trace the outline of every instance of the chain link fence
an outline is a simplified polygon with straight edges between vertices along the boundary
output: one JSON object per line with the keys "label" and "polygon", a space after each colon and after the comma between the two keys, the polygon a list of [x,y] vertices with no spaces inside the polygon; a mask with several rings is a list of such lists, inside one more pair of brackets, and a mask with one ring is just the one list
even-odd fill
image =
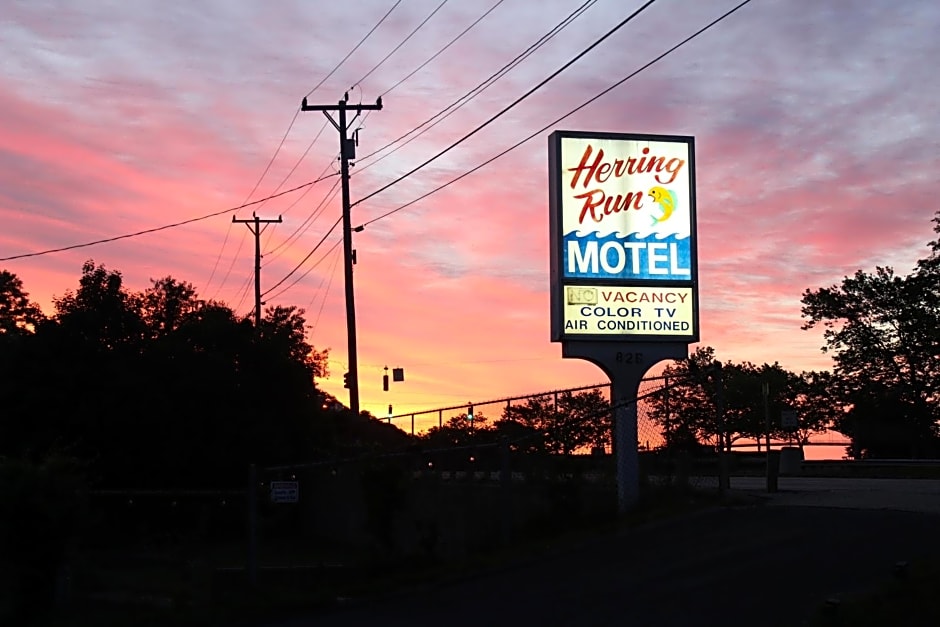
{"label": "chain link fence", "polygon": [[[230,490],[102,490],[89,494],[90,525],[69,572],[63,575],[64,596],[92,598],[104,591],[119,602],[125,597],[170,604],[205,602],[213,589],[239,589],[222,583],[256,581],[260,572],[268,585],[281,579],[314,587],[341,587],[377,564],[423,564],[475,555],[489,550],[611,518],[617,511],[616,467],[611,435],[612,408],[608,384],[596,384],[438,409],[386,419],[416,436],[399,449],[314,459],[307,463],[255,468],[237,481],[245,488]],[[703,474],[694,455],[670,445],[669,379],[653,376],[641,382],[636,400],[641,497],[666,488],[695,487],[692,477]]]}
{"label": "chain link fence", "polygon": [[[596,384],[387,417],[385,421],[415,435],[406,449],[257,469],[258,502],[257,551],[263,556],[267,542],[294,536],[330,547],[330,558],[340,561],[371,560],[387,555],[428,561],[465,555],[526,537],[605,518],[616,513],[615,457],[612,451],[610,385]],[[703,474],[703,465],[693,452],[670,445],[669,378],[652,377],[642,380],[637,397],[629,402],[637,404],[641,496],[663,489],[696,487],[693,477]],[[570,433],[579,431],[588,435],[576,438]]]}
{"label": "chain link fence", "polygon": [[[503,398],[389,416],[385,421],[418,438],[436,430],[443,430],[447,424],[459,424],[462,419],[467,425],[488,428],[498,421],[514,417],[514,408],[525,407],[530,401],[540,401],[555,408],[560,415],[564,412],[563,399],[585,394],[596,395],[594,400],[602,402],[594,410],[575,417],[575,421],[598,423],[604,434],[590,447],[582,446],[567,452],[574,455],[595,454],[612,454],[610,383],[594,384],[512,397]],[[682,447],[669,440],[679,420],[672,414],[669,402],[670,389],[678,383],[677,379],[664,376],[644,378],[640,384],[635,401],[637,405],[637,447],[644,461],[655,460],[650,472],[661,476],[657,480],[671,479],[683,473],[682,464],[691,465],[695,452],[687,450],[688,455],[682,455]],[[653,402],[657,405],[658,411],[651,410]]]}

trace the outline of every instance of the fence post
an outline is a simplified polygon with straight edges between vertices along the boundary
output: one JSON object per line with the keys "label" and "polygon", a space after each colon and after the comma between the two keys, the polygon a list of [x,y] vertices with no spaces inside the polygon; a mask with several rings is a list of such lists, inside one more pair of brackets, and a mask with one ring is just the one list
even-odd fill
{"label": "fence post", "polygon": [[513,512],[512,485],[511,454],[508,438],[502,435],[499,442],[500,474],[501,512],[500,522],[501,526],[501,537],[503,545],[508,547],[511,543],[512,539]]}
{"label": "fence post", "polygon": [[249,481],[247,493],[248,507],[248,545],[247,564],[246,568],[249,583],[253,588],[257,582],[257,503],[258,497],[257,492],[258,484],[257,469],[255,464],[251,464],[249,468]]}
{"label": "fence post", "polygon": [[726,447],[726,441],[727,437],[724,412],[724,398],[722,365],[720,361],[716,361],[714,365],[714,379],[716,386],[716,404],[719,447],[718,452],[718,487],[719,495],[724,496],[725,492],[730,488],[729,463]]}
{"label": "fence post", "polygon": [[664,380],[664,442],[668,449],[671,448],[670,420],[670,386],[669,377],[665,375]]}

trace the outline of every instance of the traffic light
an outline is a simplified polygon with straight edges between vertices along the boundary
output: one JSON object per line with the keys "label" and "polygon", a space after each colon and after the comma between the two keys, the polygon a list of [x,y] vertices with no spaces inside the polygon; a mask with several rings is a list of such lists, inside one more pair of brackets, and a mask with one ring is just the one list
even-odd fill
{"label": "traffic light", "polygon": [[386,373],[384,376],[383,374],[383,391],[389,391],[389,377]]}
{"label": "traffic light", "polygon": [[347,372],[348,373],[344,373],[343,377],[344,383],[344,388],[349,388],[349,373]]}
{"label": "traffic light", "polygon": [[472,428],[474,417],[474,413],[473,406],[471,403],[469,406],[468,404],[467,415],[467,419],[471,426]]}

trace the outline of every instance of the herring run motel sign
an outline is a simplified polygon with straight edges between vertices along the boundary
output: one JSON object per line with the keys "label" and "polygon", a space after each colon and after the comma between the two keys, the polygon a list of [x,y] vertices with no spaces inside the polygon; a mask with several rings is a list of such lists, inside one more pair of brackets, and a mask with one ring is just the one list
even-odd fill
{"label": "herring run motel sign", "polygon": [[675,342],[686,345],[699,340],[694,167],[694,141],[693,137],[556,131],[549,138],[551,321],[551,341]]}

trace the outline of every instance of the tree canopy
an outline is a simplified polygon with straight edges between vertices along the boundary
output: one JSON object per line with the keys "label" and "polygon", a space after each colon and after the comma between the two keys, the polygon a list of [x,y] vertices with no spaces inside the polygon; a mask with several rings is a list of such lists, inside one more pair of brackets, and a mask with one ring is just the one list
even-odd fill
{"label": "tree canopy", "polygon": [[29,300],[29,295],[24,289],[22,281],[14,274],[5,270],[0,270],[0,336],[7,336],[20,335],[34,331],[36,327],[44,318],[40,309],[36,304]]}
{"label": "tree canopy", "polygon": [[426,445],[434,447],[463,446],[493,444],[503,437],[514,451],[533,453],[571,454],[592,447],[602,447],[609,442],[611,430],[611,414],[609,400],[599,389],[575,392],[567,391],[530,397],[523,403],[505,406],[499,419],[492,421],[479,411],[475,411],[472,422],[466,413],[455,414],[439,427],[432,427],[421,439]]}
{"label": "tree canopy", "polygon": [[390,444],[389,436],[377,421],[356,419],[316,386],[316,378],[326,376],[328,351],[310,345],[303,310],[295,307],[268,307],[259,329],[223,303],[201,300],[192,284],[167,276],[153,281],[143,293],[126,289],[121,273],[90,261],[84,263],[77,287],[54,300],[54,313],[47,318],[29,299],[20,279],[10,272],[0,271],[0,400],[4,409],[0,423],[0,457],[40,459],[59,451],[86,461],[97,485],[116,487],[242,486],[248,463],[266,464],[308,461],[315,455],[356,445]]}
{"label": "tree canopy", "polygon": [[[846,409],[836,422],[837,428],[854,440],[853,454],[867,456],[937,455],[938,420],[940,416],[940,257],[940,237],[928,243],[929,255],[919,261],[911,274],[899,275],[890,267],[876,267],[873,272],[858,271],[837,285],[805,291],[802,297],[804,328],[823,327],[824,351],[832,354],[835,365],[831,398]],[[940,236],[940,213],[934,219],[934,232]]]}
{"label": "tree canopy", "polygon": [[[826,373],[804,372],[798,375],[785,369],[777,363],[757,365],[749,362],[736,363],[729,361],[721,364],[719,374],[714,347],[697,347],[687,359],[678,361],[664,369],[665,386],[661,392],[647,398],[649,418],[661,427],[665,447],[690,449],[704,443],[718,444],[718,433],[723,432],[722,444],[727,450],[737,440],[755,441],[766,436],[768,419],[772,438],[793,437],[799,443],[805,443],[811,434],[824,430],[832,424],[833,412],[820,401],[825,397],[829,378]],[[781,426],[781,415],[784,410],[797,411],[798,428],[792,431],[785,431]],[[766,406],[764,396],[765,385],[767,393]]]}

